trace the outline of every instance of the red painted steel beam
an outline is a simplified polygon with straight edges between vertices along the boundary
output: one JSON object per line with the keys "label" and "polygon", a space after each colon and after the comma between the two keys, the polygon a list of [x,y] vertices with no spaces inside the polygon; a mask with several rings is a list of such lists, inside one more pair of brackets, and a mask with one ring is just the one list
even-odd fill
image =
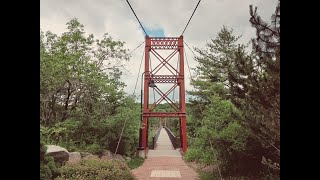
{"label": "red painted steel beam", "polygon": [[160,89],[156,88],[156,92],[160,94],[161,95],[162,93],[162,97],[160,97],[167,101],[167,103],[171,105],[176,111],[179,111],[179,107],[177,107],[175,103],[168,97],[168,95],[163,93]]}
{"label": "red painted steel beam", "polygon": [[[185,93],[185,85],[184,78],[182,79],[180,79],[179,83],[180,87],[179,96],[180,109],[182,113],[186,113]],[[181,137],[182,147],[181,147],[183,152],[186,152],[187,148],[187,141],[186,122],[186,117],[182,117],[180,118],[181,124]],[[181,35],[179,39],[178,38],[178,43],[180,58],[180,70],[179,70],[182,76],[183,75],[184,77],[184,53],[183,42],[183,38]]]}
{"label": "red painted steel beam", "polygon": [[154,49],[164,49],[162,50],[169,49],[177,49],[178,47],[178,38],[176,37],[151,37],[151,47]]}
{"label": "red painted steel beam", "polygon": [[[150,79],[147,78],[145,78],[150,76],[149,67],[149,53],[151,45],[151,40],[147,35],[146,37],[145,56],[145,67],[144,86],[144,99],[143,114],[148,112],[149,100],[149,83]],[[147,136],[148,126],[148,117],[143,117],[142,136],[142,146],[144,149],[145,153],[147,152],[147,148],[148,140]]]}
{"label": "red painted steel beam", "polygon": [[183,79],[183,76],[179,75],[154,75],[151,77],[152,76],[146,77],[146,78],[154,80],[155,83],[176,83],[181,79]]}
{"label": "red painted steel beam", "polygon": [[172,117],[170,118],[179,117],[185,117],[186,115],[185,113],[175,112],[165,112],[167,113],[161,112],[148,112],[150,113],[145,113],[144,112],[143,117]]}
{"label": "red painted steel beam", "polygon": [[[175,73],[179,74],[178,70],[176,70],[173,66],[168,63],[172,58],[178,51],[172,51],[174,52],[170,54],[166,59],[162,58],[160,54],[158,53],[153,49],[151,49],[151,51],[156,58],[160,61],[160,64],[152,71],[154,75],[155,74],[158,73],[160,69],[164,66],[174,75],[175,75]],[[167,67],[170,66],[175,72],[174,74],[171,69]]]}
{"label": "red painted steel beam", "polygon": [[[152,106],[150,110],[151,111],[156,108],[156,107],[163,99],[167,98],[167,97],[177,86],[177,84],[173,84],[175,85],[173,86],[164,94],[161,94],[158,90],[157,92],[157,88],[155,88],[156,92],[161,96]],[[176,105],[175,107],[173,107],[177,112],[179,109]],[[176,108],[178,109],[175,109]]]}

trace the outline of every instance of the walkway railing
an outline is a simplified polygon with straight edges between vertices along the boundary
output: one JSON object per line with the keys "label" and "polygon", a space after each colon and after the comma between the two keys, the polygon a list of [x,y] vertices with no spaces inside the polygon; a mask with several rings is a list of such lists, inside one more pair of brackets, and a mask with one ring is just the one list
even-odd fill
{"label": "walkway railing", "polygon": [[158,128],[158,129],[152,138],[152,149],[155,149],[155,146],[158,138],[161,130],[162,128],[162,126]]}
{"label": "walkway railing", "polygon": [[177,137],[173,134],[171,130],[166,127],[164,127],[167,132],[168,136],[169,134],[169,139],[170,139],[172,144],[174,148],[175,149],[180,147],[177,143]]}

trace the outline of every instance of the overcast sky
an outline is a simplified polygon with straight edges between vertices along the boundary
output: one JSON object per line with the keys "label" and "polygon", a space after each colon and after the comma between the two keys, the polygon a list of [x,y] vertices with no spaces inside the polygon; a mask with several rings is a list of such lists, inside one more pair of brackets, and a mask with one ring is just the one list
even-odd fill
{"label": "overcast sky", "polygon": [[[90,34],[92,33],[95,37],[100,39],[104,33],[107,33],[116,40],[124,41],[126,43],[125,47],[132,50],[145,40],[144,33],[125,0],[40,0],[40,26],[43,31],[49,30],[59,35],[66,31],[66,23],[73,18],[78,18],[80,22],[85,25],[85,31]],[[204,47],[207,41],[215,37],[218,31],[225,25],[234,29],[235,35],[243,35],[239,42],[244,43],[248,42],[256,33],[249,23],[249,5],[257,6],[259,15],[268,22],[270,22],[270,18],[276,7],[277,0],[202,0],[199,5],[189,25],[184,34],[184,40],[192,47]],[[159,36],[176,37],[180,36],[196,5],[199,0],[128,0],[144,27],[150,36]],[[144,44],[133,53],[130,61],[126,63],[126,68],[131,72],[125,72],[121,80],[127,84],[125,90],[128,94],[132,94],[138,74],[141,58],[144,50]],[[196,63],[193,59],[193,55],[187,47],[185,47],[189,64],[191,67],[195,67]],[[186,66],[185,68],[186,84],[186,90],[191,90],[189,83],[189,74]],[[140,73],[136,93],[136,95],[140,95],[140,83],[142,69]],[[159,61],[155,60],[153,63],[157,64]],[[166,86],[164,91],[170,87]],[[175,99],[178,97],[176,91]]]}

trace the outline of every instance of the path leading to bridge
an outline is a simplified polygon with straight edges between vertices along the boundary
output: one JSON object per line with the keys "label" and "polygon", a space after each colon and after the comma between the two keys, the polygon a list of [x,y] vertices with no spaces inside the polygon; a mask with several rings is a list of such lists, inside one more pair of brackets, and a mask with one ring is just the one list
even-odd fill
{"label": "path leading to bridge", "polygon": [[148,158],[144,161],[143,165],[136,169],[132,170],[133,174],[137,177],[138,180],[162,180],[166,179],[171,180],[175,179],[188,180],[193,180],[198,179],[195,171],[185,163],[178,149],[175,150],[173,146],[165,129],[162,127],[157,141],[155,150],[149,150],[147,156]]}

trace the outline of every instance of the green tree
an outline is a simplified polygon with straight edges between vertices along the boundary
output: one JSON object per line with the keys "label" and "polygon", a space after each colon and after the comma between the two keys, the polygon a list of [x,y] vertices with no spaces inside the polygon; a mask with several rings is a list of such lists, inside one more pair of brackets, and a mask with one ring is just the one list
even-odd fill
{"label": "green tree", "polygon": [[124,42],[114,40],[106,33],[101,39],[97,39],[91,34],[87,35],[82,24],[76,18],[66,23],[68,30],[59,36],[49,31],[45,33],[40,30],[40,121],[45,143],[56,144],[63,146],[70,150],[88,151],[97,154],[105,149],[115,150],[124,121],[127,119],[126,127],[122,138],[118,152],[124,154],[132,154],[134,150],[133,146],[138,143],[139,110],[137,105],[132,98],[127,95],[123,90],[125,84],[120,79],[122,72],[123,62],[129,60],[128,50],[124,48]]}
{"label": "green tree", "polygon": [[[207,48],[203,49],[195,48],[196,52],[198,52],[200,56],[195,58],[198,63],[198,65],[195,70],[196,70],[197,80],[195,81],[191,81],[191,84],[198,90],[196,91],[189,92],[190,95],[197,96],[199,100],[209,104],[210,100],[209,97],[213,95],[217,95],[222,97],[226,97],[229,92],[229,87],[231,86],[231,82],[229,81],[228,76],[229,72],[234,71],[235,67],[235,63],[233,60],[236,58],[234,53],[237,48],[238,47],[236,43],[241,36],[234,36],[232,28],[229,30],[225,25],[218,34],[217,38],[213,39],[208,43],[206,44]],[[247,47],[243,45],[239,48],[244,49]]]}
{"label": "green tree", "polygon": [[[250,21],[252,25],[257,31],[257,38],[252,41],[253,49],[251,53],[246,52],[247,45],[236,44],[239,37],[234,36],[232,31],[225,27],[218,33],[217,37],[208,42],[205,49],[194,48],[200,55],[194,59],[200,64],[196,67],[197,77],[191,81],[196,90],[188,93],[196,97],[191,102],[191,110],[192,114],[188,120],[189,134],[191,138],[189,157],[191,159],[196,159],[209,163],[213,158],[222,168],[223,175],[241,175],[255,174],[262,170],[261,162],[264,158],[270,159],[272,163],[266,162],[262,162],[273,169],[279,170],[280,150],[280,114],[279,110],[280,60],[280,7],[279,3],[273,16],[271,25],[263,22],[256,12],[257,7],[254,12],[250,5]],[[210,147],[214,150],[211,155],[200,151],[198,147],[206,148]],[[242,165],[242,160],[248,163]],[[228,111],[222,111],[230,107]],[[215,143],[209,144],[207,143],[215,141]]]}
{"label": "green tree", "polygon": [[44,143],[41,138],[40,143],[40,179],[43,180],[48,180],[53,178],[59,175],[59,172],[54,161],[53,157],[45,155],[47,149]]}
{"label": "green tree", "polygon": [[[190,111],[193,112],[188,117],[188,128],[190,143],[190,148],[187,153],[187,159],[197,161],[209,165],[218,165],[218,170],[223,176],[244,175],[253,174],[259,172],[260,161],[259,156],[254,156],[249,153],[257,149],[252,145],[255,145],[247,129],[240,123],[241,113],[234,105],[231,101],[230,96],[232,83],[229,79],[229,74],[236,72],[235,53],[239,47],[244,49],[248,46],[243,45],[237,46],[237,42],[240,37],[233,36],[233,30],[224,26],[218,34],[216,38],[211,40],[207,45],[207,49],[194,49],[201,55],[195,58],[199,65],[196,67],[197,77],[191,81],[195,91],[187,92],[196,98],[191,99]],[[202,151],[206,149],[209,151]]]}
{"label": "green tree", "polygon": [[247,56],[242,49],[237,50],[235,59],[236,65],[236,69],[235,73],[230,73],[230,82],[232,82],[231,91],[232,97],[232,101],[243,113],[243,124],[251,130],[253,135],[259,140],[264,149],[263,154],[264,157],[273,161],[273,163],[267,163],[268,166],[279,170],[280,156],[280,3],[278,2],[275,13],[271,16],[272,21],[270,25],[269,25],[260,18],[257,13],[257,8],[253,11],[252,6],[250,6],[250,23],[256,30],[257,37],[252,40],[253,53]]}
{"label": "green tree", "polygon": [[92,113],[94,108],[99,100],[105,100],[109,103],[103,105],[104,110],[102,115],[108,114],[114,114],[115,108],[119,106],[119,99],[123,98],[124,93],[121,89],[125,86],[120,80],[121,72],[119,68],[121,68],[121,61],[128,60],[127,50],[123,49],[124,43],[119,41],[113,41],[111,37],[105,34],[102,40],[95,40],[93,35],[85,36],[84,27],[76,18],[67,23],[68,28],[68,32],[63,33],[60,37],[50,32],[45,34],[41,32],[40,48],[41,86],[41,121],[47,124],[51,122],[62,121],[67,119],[72,111],[77,108],[81,108],[84,116]]}

